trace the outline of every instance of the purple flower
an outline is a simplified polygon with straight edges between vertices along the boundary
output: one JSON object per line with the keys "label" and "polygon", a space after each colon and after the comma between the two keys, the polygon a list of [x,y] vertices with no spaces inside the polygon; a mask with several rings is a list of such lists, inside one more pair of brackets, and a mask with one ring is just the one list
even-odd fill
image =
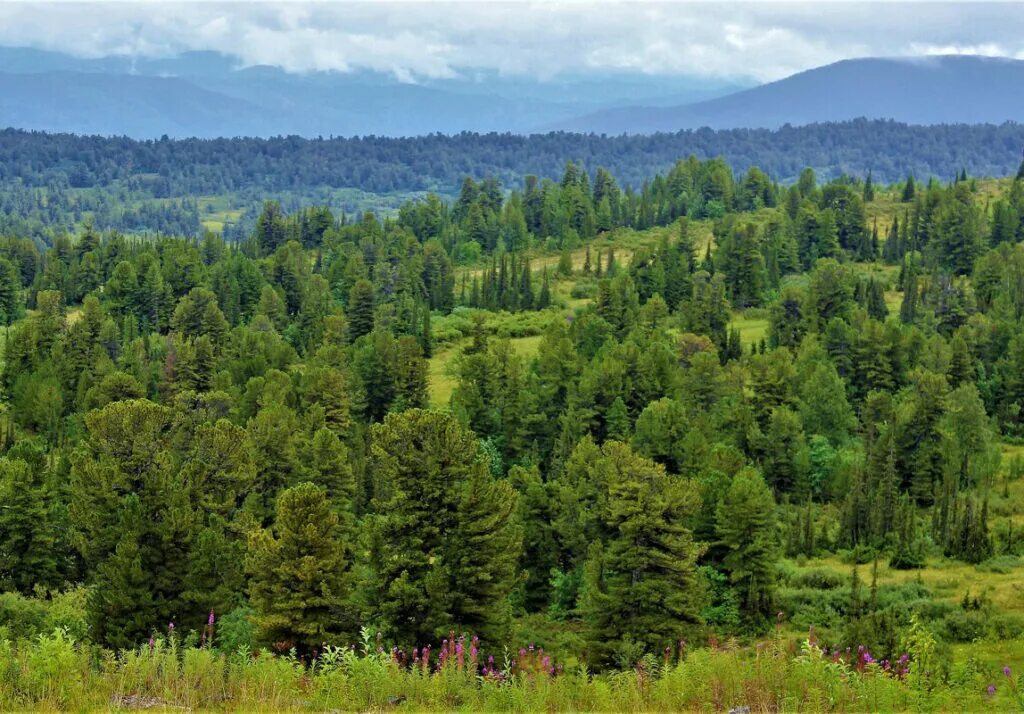
{"label": "purple flower", "polygon": [[213,626],[215,622],[215,615],[213,610],[211,610],[209,614],[208,620],[208,624],[209,626]]}
{"label": "purple flower", "polygon": [[987,694],[991,697],[995,695],[996,691],[996,686],[993,684],[989,684],[987,688]]}
{"label": "purple flower", "polygon": [[1008,679],[1011,675],[1011,669],[1008,664],[1003,667],[1003,673]]}
{"label": "purple flower", "polygon": [[155,641],[152,635],[149,639],[148,644],[150,650],[153,650],[155,646]]}
{"label": "purple flower", "polygon": [[171,621],[168,626],[168,631],[172,633],[174,632],[175,626],[173,622],[174,621]]}

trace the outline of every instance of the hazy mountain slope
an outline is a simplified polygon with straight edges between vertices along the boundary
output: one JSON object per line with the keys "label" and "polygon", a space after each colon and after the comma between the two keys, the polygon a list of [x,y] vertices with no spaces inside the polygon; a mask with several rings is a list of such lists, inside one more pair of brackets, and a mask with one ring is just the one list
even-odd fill
{"label": "hazy mountain slope", "polygon": [[635,74],[584,75],[543,80],[486,73],[413,83],[403,82],[388,74],[370,72],[293,74],[271,66],[239,67],[234,59],[212,52],[195,52],[164,59],[116,57],[82,59],[59,53],[23,48],[0,47],[0,92],[0,126],[88,133],[125,134],[138,138],[159,137],[274,136],[278,135],[329,136],[375,135],[401,136],[468,131],[524,132],[539,124],[556,122],[604,108],[640,103],[659,105],[690,102],[733,91],[744,84],[692,77],[660,77]]}
{"label": "hazy mountain slope", "polygon": [[817,122],[842,121],[860,117],[891,119],[912,124],[995,123],[1024,118],[1024,61],[970,56],[947,56],[915,59],[867,59],[847,60],[797,74],[784,79],[704,102],[672,107],[633,107],[604,110],[566,122],[551,124],[547,128],[603,133],[647,133],[693,128],[775,128],[785,124],[802,125]]}
{"label": "hazy mountain slope", "polygon": [[182,79],[172,78],[52,71],[32,74],[0,73],[0,125],[42,130],[96,134],[158,137],[162,135],[208,137],[228,133],[234,135],[255,133],[261,125],[261,110],[248,102],[204,89]]}

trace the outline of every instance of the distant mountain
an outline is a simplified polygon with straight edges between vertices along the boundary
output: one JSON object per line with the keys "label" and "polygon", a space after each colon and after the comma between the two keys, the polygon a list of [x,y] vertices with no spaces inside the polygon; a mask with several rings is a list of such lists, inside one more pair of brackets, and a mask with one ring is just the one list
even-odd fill
{"label": "distant mountain", "polygon": [[689,77],[661,77],[638,74],[582,75],[544,81],[489,73],[415,83],[401,82],[391,75],[368,72],[289,73],[273,66],[241,67],[232,58],[212,52],[194,52],[167,59],[116,57],[85,59],[36,49],[0,47],[0,127],[152,138],[160,137],[305,136],[406,136],[467,131],[525,132],[538,125],[553,123],[614,106],[680,104],[722,95],[751,84]]}
{"label": "distant mountain", "polygon": [[789,123],[794,126],[820,122],[845,121],[860,117],[871,119],[890,119],[910,124],[997,123],[1024,119],[1024,61],[976,56],[940,56],[903,59],[878,58],[847,60],[800,73],[781,80],[706,101],[669,107],[646,105],[602,110],[568,121],[550,123],[537,128],[610,134],[671,132],[683,129],[777,128]]}

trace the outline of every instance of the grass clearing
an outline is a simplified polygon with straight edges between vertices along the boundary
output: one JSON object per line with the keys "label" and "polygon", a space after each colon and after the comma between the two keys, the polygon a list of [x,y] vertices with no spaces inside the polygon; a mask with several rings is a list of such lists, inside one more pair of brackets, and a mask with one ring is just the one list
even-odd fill
{"label": "grass clearing", "polygon": [[739,331],[741,343],[745,348],[749,349],[751,345],[757,345],[763,339],[767,339],[767,335],[769,324],[768,318],[762,317],[746,317],[741,314],[728,324],[730,331],[734,329]]}

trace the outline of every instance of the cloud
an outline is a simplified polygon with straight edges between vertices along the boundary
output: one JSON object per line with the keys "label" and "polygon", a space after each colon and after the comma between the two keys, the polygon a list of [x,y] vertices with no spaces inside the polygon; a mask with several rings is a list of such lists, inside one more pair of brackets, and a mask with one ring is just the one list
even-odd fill
{"label": "cloud", "polygon": [[443,78],[486,71],[546,77],[569,73],[618,71],[770,80],[844,58],[866,56],[911,56],[946,53],[977,53],[1024,57],[1024,14],[1015,3],[800,3],[566,2],[369,2],[181,3],[140,2],[0,3],[0,44],[63,51],[85,57],[116,55],[164,57],[191,50],[216,50],[234,56],[244,65],[271,64],[293,72],[374,70],[388,72],[405,81]]}

